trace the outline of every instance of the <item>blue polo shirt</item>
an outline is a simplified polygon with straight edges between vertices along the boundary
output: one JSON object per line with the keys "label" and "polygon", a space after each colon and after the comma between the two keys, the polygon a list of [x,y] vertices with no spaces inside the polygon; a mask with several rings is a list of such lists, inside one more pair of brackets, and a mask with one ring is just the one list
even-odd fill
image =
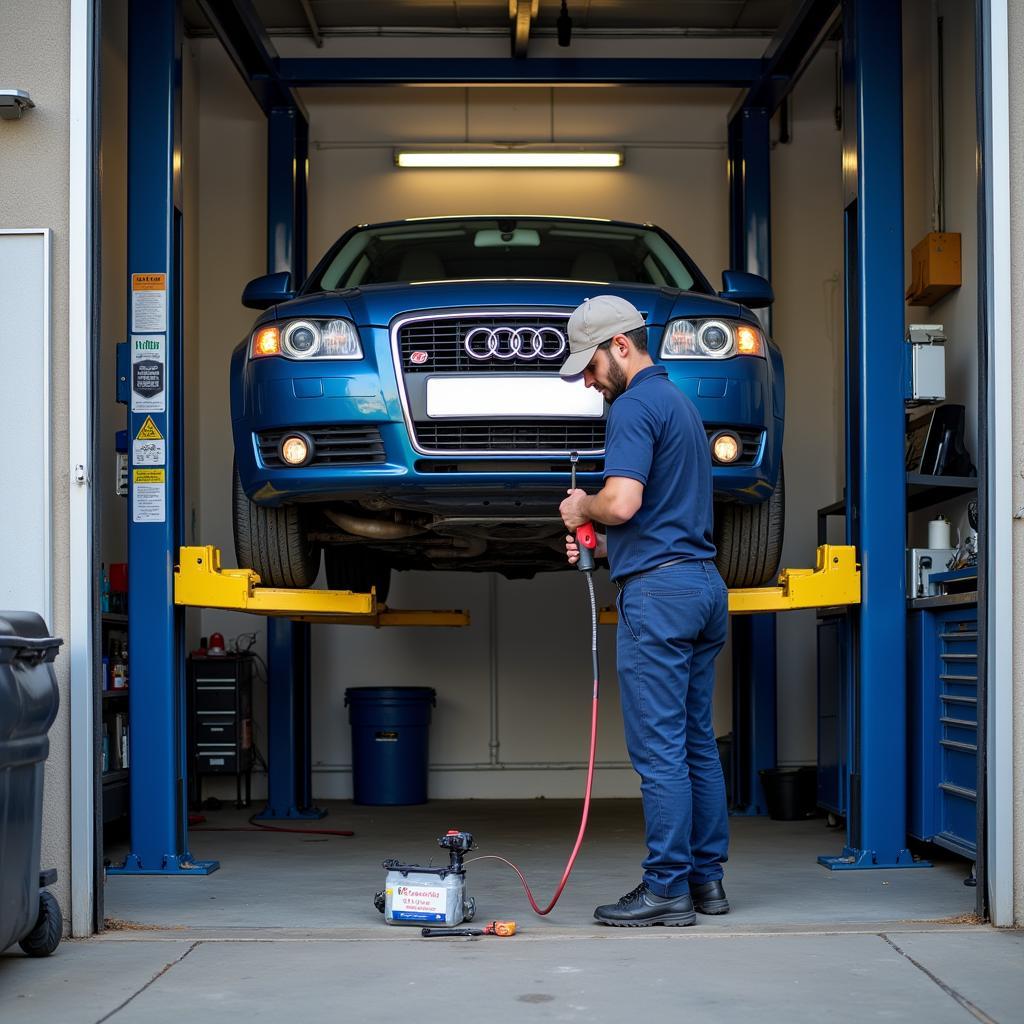
{"label": "blue polo shirt", "polygon": [[627,523],[607,528],[608,555],[612,580],[647,571],[674,559],[693,561],[715,558],[711,460],[705,427],[692,401],[669,380],[666,368],[656,365],[638,371],[625,391],[613,402],[608,415],[604,477],[628,477],[645,485],[641,507]]}

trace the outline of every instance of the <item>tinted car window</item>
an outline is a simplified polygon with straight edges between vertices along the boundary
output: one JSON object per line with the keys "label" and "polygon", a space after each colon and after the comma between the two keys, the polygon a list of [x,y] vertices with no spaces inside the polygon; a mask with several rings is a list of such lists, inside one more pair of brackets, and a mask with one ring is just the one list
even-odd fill
{"label": "tinted car window", "polygon": [[687,290],[705,291],[692,263],[659,232],[645,227],[614,223],[536,219],[469,219],[465,220],[412,222],[361,228],[344,237],[330,253],[306,291],[328,290],[365,285],[416,281],[518,278],[649,284]]}

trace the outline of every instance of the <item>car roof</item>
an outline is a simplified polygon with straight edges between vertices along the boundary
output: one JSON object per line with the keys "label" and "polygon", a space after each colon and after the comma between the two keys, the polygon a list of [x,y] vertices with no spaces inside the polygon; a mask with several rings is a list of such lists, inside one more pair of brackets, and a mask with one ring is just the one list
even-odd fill
{"label": "car roof", "polygon": [[640,223],[606,218],[541,214],[522,214],[494,213],[496,214],[483,214],[461,215],[456,214],[409,218],[383,222],[358,224],[358,228],[378,228],[408,224],[453,221],[494,220],[532,220],[608,224],[639,228],[650,228],[654,226],[650,222]]}

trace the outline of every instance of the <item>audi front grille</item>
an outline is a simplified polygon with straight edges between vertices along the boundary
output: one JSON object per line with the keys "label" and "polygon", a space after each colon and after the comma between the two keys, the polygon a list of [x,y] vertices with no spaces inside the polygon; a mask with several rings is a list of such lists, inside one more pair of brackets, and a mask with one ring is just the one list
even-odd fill
{"label": "audi front grille", "polygon": [[547,451],[583,451],[594,452],[603,450],[605,441],[605,422],[601,420],[575,420],[562,421],[544,420],[501,420],[491,421],[469,420],[453,420],[417,422],[415,426],[418,441],[426,449],[441,452],[502,452],[517,453]]}
{"label": "audi front grille", "polygon": [[398,332],[398,349],[402,371],[405,375],[461,372],[474,373],[551,373],[557,371],[568,354],[565,339],[567,316],[554,314],[521,315],[517,314],[433,318],[409,321],[401,325]]}
{"label": "audi front grille", "polygon": [[[315,452],[308,466],[340,466],[381,464],[386,462],[386,454],[380,431],[377,427],[324,425],[312,427],[301,427],[301,431],[312,439]],[[295,431],[281,429],[257,433],[257,445],[261,461],[268,468],[288,468],[281,458],[278,447],[283,437]]]}

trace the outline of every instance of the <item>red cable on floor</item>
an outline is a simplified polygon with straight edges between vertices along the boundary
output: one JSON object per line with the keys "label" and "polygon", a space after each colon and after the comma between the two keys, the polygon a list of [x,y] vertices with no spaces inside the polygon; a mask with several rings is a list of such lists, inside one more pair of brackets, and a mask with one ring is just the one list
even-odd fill
{"label": "red cable on floor", "polygon": [[488,860],[497,860],[512,868],[518,876],[531,907],[540,916],[545,916],[551,912],[557,903],[566,885],[583,842],[588,820],[595,763],[598,713],[598,682],[595,678],[592,706],[592,725],[587,780],[581,822],[576,841],[561,880],[549,904],[543,910],[539,907],[520,868],[512,862],[497,855],[485,855],[466,860],[465,864]]}

